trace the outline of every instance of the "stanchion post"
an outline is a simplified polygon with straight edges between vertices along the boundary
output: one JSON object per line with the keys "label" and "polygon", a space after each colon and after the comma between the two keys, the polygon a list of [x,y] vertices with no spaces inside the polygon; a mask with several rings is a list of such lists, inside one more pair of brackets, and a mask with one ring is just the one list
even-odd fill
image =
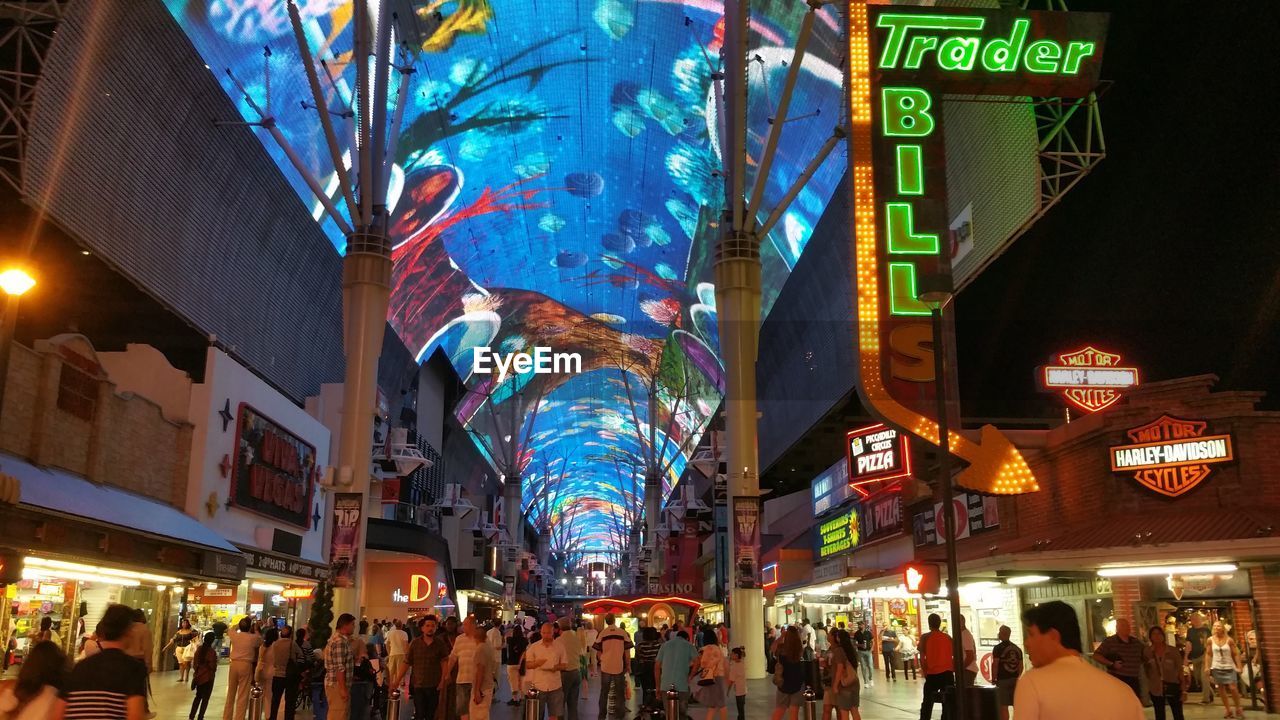
{"label": "stanchion post", "polygon": [[806,686],[803,693],[804,703],[804,720],[817,720],[818,716],[816,693],[811,686]]}
{"label": "stanchion post", "polygon": [[525,695],[524,720],[542,720],[543,712],[543,700],[540,692],[536,689],[530,689]]}
{"label": "stanchion post", "polygon": [[399,720],[402,700],[402,693],[401,689],[397,687],[392,689],[388,696],[388,702],[386,716],[386,720]]}
{"label": "stanchion post", "polygon": [[670,685],[665,694],[665,700],[664,704],[666,720],[683,720],[680,716],[680,704],[679,700],[680,696],[674,685]]}
{"label": "stanchion post", "polygon": [[262,720],[263,716],[264,704],[263,698],[264,692],[262,686],[255,682],[251,685],[248,713],[249,720]]}

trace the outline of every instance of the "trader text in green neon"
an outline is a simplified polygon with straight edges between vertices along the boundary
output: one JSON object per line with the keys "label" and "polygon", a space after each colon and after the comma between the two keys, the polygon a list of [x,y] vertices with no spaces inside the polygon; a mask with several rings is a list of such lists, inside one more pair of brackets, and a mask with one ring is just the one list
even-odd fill
{"label": "trader text in green neon", "polygon": [[993,73],[1013,73],[1021,67],[1030,73],[1050,75],[1077,75],[1085,59],[1095,54],[1098,43],[1091,41],[1068,41],[1064,43],[1051,39],[1027,40],[1032,23],[1026,18],[1015,18],[1008,37],[986,38],[978,34],[985,26],[986,18],[982,16],[901,14],[885,13],[877,18],[877,27],[889,29],[877,67],[885,69],[919,70],[931,53],[938,68],[945,71],[966,72],[978,69]]}

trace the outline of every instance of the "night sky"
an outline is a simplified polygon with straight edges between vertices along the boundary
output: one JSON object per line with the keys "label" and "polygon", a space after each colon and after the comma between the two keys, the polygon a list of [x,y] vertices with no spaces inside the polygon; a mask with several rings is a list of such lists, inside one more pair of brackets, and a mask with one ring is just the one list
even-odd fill
{"label": "night sky", "polygon": [[1055,354],[1090,344],[1121,354],[1151,381],[1211,372],[1221,378],[1218,389],[1265,390],[1264,408],[1280,409],[1280,122],[1272,111],[1280,62],[1274,41],[1280,22],[1280,2],[1158,2],[1150,0],[1070,0],[1070,9],[1112,12],[1102,75],[1113,83],[1100,103],[1108,157],[956,299],[963,412],[968,417],[1028,417],[1062,415],[1062,401],[1036,391],[1032,370]]}

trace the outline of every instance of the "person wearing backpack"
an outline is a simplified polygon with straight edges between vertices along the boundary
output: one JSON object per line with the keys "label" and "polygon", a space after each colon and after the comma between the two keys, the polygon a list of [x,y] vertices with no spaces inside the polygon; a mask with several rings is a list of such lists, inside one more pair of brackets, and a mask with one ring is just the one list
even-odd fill
{"label": "person wearing backpack", "polygon": [[281,697],[285,700],[285,720],[293,720],[299,691],[303,666],[303,653],[301,647],[294,641],[292,628],[287,625],[280,629],[278,639],[267,648],[265,654],[271,680],[271,701],[268,716],[270,720],[277,720]]}

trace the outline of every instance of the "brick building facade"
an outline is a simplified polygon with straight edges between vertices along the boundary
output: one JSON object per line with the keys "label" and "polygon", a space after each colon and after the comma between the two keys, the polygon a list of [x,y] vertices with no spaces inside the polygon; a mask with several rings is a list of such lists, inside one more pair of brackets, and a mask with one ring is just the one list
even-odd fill
{"label": "brick building facade", "polygon": [[[1135,389],[1117,406],[1047,431],[1011,432],[1037,476],[1040,492],[998,499],[999,527],[957,541],[963,581],[1023,573],[1063,579],[1094,576],[1099,569],[1124,566],[1229,563],[1238,566],[1236,572],[1204,575],[1111,578],[1112,617],[1132,620],[1136,634],[1175,611],[1192,612],[1198,607],[1233,624],[1232,636],[1241,645],[1250,629],[1257,629],[1268,707],[1273,710],[1280,704],[1280,504],[1280,413],[1256,410],[1261,392],[1211,391],[1217,377],[1205,375],[1148,384]],[[1183,482],[1165,486],[1141,482],[1134,470],[1112,472],[1111,447],[1135,445],[1133,431],[1166,417],[1193,422],[1177,432],[1231,437],[1232,459],[1212,460],[1195,470],[1174,473]],[[943,561],[943,546],[917,549],[920,559]],[[1051,597],[1053,584],[1040,587],[1035,598]]]}

